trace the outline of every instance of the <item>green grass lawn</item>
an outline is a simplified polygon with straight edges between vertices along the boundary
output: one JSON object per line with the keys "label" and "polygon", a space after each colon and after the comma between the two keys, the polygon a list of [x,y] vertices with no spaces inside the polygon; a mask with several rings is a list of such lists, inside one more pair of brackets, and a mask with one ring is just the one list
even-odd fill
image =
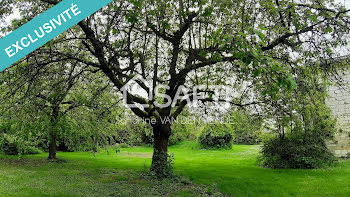
{"label": "green grass lawn", "polygon": [[325,169],[307,170],[277,170],[260,168],[257,163],[257,158],[259,151],[259,146],[243,145],[234,145],[232,150],[201,150],[195,142],[184,142],[178,145],[170,147],[169,152],[174,154],[175,158],[174,172],[185,177],[177,181],[175,180],[156,181],[143,176],[150,166],[152,152],[152,148],[144,147],[121,148],[121,153],[116,153],[111,148],[109,156],[104,150],[97,154],[77,152],[71,153],[58,153],[58,157],[64,161],[60,162],[50,162],[46,161],[47,154],[43,154],[28,156],[22,158],[5,156],[0,156],[0,196],[139,196],[203,196],[212,194],[220,195],[214,191],[214,188],[226,196],[303,196],[307,197],[314,196],[345,196],[350,196],[350,161],[343,160],[336,166]]}

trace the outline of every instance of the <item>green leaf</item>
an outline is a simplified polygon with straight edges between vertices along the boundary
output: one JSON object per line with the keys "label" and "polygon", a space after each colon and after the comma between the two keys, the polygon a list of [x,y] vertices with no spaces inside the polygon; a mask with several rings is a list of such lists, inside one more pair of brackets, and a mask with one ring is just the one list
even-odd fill
{"label": "green leaf", "polygon": [[211,6],[210,8],[206,8],[204,14],[203,12],[202,16],[207,17],[211,16],[213,11],[213,9]]}
{"label": "green leaf", "polygon": [[325,30],[325,33],[332,33],[333,32],[333,28],[331,26],[327,26],[329,27]]}
{"label": "green leaf", "polygon": [[164,30],[165,29],[169,29],[170,28],[170,24],[168,22],[164,22],[163,25]]}
{"label": "green leaf", "polygon": [[142,2],[140,1],[134,0],[130,0],[131,3],[138,8],[142,8]]}
{"label": "green leaf", "polygon": [[253,32],[258,35],[261,40],[264,40],[264,36],[265,36],[262,32],[256,29],[254,29]]}
{"label": "green leaf", "polygon": [[207,52],[203,50],[202,49],[199,53],[200,56],[205,58],[206,56],[207,58]]}
{"label": "green leaf", "polygon": [[293,77],[291,76],[290,75],[287,79],[287,83],[288,82],[291,89],[296,89],[297,87],[297,85]]}
{"label": "green leaf", "polygon": [[313,15],[312,15],[308,17],[310,18],[309,19],[314,22],[316,23],[318,20],[317,21],[317,16]]}
{"label": "green leaf", "polygon": [[260,30],[264,30],[267,31],[268,30],[265,26],[261,25],[259,27]]}
{"label": "green leaf", "polygon": [[133,24],[138,22],[137,13],[129,13],[126,17],[128,21],[129,22]]}
{"label": "green leaf", "polygon": [[254,73],[254,77],[256,77],[260,75],[261,71],[260,67],[259,69],[257,69]]}

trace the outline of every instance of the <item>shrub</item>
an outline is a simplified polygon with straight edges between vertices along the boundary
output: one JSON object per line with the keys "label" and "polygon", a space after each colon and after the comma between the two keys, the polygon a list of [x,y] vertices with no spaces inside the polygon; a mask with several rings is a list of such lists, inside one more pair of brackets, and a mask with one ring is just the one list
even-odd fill
{"label": "shrub", "polygon": [[332,164],[335,160],[334,155],[328,149],[324,140],[309,136],[305,140],[304,137],[290,135],[282,139],[278,137],[272,139],[266,142],[265,143],[262,149],[262,154],[261,161],[263,166],[271,168],[300,168],[307,169],[318,168]]}
{"label": "shrub", "polygon": [[231,129],[227,125],[218,123],[214,123],[216,124],[208,124],[204,126],[198,139],[200,144],[204,147],[207,148],[232,148],[232,141],[233,137]]}
{"label": "shrub", "polygon": [[259,143],[259,133],[257,132],[247,133],[249,132],[243,133],[245,132],[239,133],[235,134],[237,133],[235,131],[234,143],[237,144],[246,144],[251,145]]}
{"label": "shrub", "polygon": [[150,125],[145,123],[133,123],[131,121],[124,125],[120,125],[117,131],[118,136],[116,141],[119,143],[124,143],[133,146],[135,146],[143,144],[152,144],[153,142],[153,134],[152,129]]}
{"label": "shrub", "polygon": [[6,137],[4,136],[6,135],[2,135],[0,142],[1,148],[2,151],[7,155],[18,155],[19,151],[17,145],[17,144],[14,140],[10,140]]}
{"label": "shrub", "polygon": [[0,145],[1,149],[5,154],[10,155],[23,155],[36,154],[41,153],[41,150],[38,149],[31,145],[29,141],[26,141],[22,139],[17,136],[15,136],[3,134],[3,135],[0,136]]}

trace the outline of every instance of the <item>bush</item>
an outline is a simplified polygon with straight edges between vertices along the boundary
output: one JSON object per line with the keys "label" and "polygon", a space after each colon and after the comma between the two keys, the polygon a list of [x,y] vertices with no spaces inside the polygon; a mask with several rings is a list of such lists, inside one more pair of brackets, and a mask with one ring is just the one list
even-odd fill
{"label": "bush", "polygon": [[153,144],[153,134],[152,129],[150,125],[145,123],[138,123],[128,122],[128,123],[124,125],[120,125],[120,128],[118,128],[117,133],[118,136],[116,141],[119,143],[124,143],[133,146],[137,146],[143,144]]}
{"label": "bush", "polygon": [[208,124],[204,126],[198,139],[199,142],[203,147],[208,148],[232,148],[232,141],[233,137],[231,129],[226,125],[224,124],[216,123],[214,124]]}
{"label": "bush", "polygon": [[264,143],[262,150],[262,156],[260,160],[263,166],[270,168],[301,168],[306,169],[319,168],[324,166],[331,165],[335,161],[335,157],[327,147],[324,139],[313,136],[308,136],[306,139],[304,136],[294,135],[291,134],[282,139],[278,137],[271,139]]}
{"label": "bush", "polygon": [[41,150],[38,149],[31,145],[29,141],[26,141],[22,139],[17,136],[15,136],[3,134],[3,135],[0,136],[0,145],[2,152],[8,155],[23,155],[36,154],[41,153]]}
{"label": "bush", "polygon": [[3,136],[2,137],[2,138],[0,142],[1,148],[2,151],[7,155],[18,155],[19,151],[18,149],[19,149],[16,142],[13,140],[9,141],[8,139]]}
{"label": "bush", "polygon": [[251,145],[260,143],[259,142],[259,134],[261,133],[257,132],[253,132],[251,133],[245,132],[247,133],[241,132],[243,133],[237,133],[237,135],[235,131],[234,143],[237,144],[246,144]]}

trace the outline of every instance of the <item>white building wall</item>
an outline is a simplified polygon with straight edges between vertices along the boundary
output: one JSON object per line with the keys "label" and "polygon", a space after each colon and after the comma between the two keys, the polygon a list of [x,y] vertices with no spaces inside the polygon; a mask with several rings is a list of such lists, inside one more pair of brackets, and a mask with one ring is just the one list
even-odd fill
{"label": "white building wall", "polygon": [[[337,118],[337,123],[338,133],[336,136],[335,140],[329,143],[329,148],[334,152],[336,156],[340,157],[344,157],[350,155],[350,88],[341,88],[336,86],[328,87],[329,96],[326,102],[332,111],[333,115]],[[344,76],[345,84],[350,86],[350,72]]]}

